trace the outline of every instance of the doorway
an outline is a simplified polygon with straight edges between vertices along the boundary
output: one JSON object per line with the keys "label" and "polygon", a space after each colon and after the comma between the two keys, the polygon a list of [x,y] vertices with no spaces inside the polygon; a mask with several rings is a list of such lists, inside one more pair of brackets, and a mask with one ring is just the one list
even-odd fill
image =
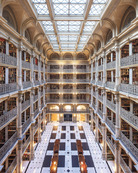
{"label": "doorway", "polygon": [[72,114],[64,114],[64,121],[72,121]]}

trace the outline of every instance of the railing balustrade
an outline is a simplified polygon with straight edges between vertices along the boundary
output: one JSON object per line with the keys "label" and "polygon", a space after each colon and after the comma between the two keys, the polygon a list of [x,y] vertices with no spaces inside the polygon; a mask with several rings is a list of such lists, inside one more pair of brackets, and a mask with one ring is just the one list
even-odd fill
{"label": "railing balustrade", "polygon": [[120,164],[122,168],[125,173],[132,173],[132,172],[125,162],[121,156],[120,158]]}
{"label": "railing balustrade", "polygon": [[12,121],[15,117],[16,119],[17,113],[17,107],[9,111],[4,113],[4,114],[0,116],[0,127],[1,127],[10,121]]}
{"label": "railing balustrade", "polygon": [[103,69],[103,65],[99,65],[101,66],[98,66],[98,71],[102,71]]}
{"label": "railing balustrade", "polygon": [[113,89],[114,89],[115,85],[115,82],[111,82],[107,81],[106,83],[106,87]]}
{"label": "railing balustrade", "polygon": [[3,53],[0,53],[0,63],[12,66],[17,66],[17,58],[11,56]]}
{"label": "railing balustrade", "polygon": [[112,121],[107,118],[106,121],[107,124],[111,129],[115,134],[115,126]]}
{"label": "railing balustrade", "polygon": [[125,136],[122,132],[121,135],[121,141],[124,145],[135,158],[138,162],[138,156],[137,158],[138,154],[138,148]]}
{"label": "railing balustrade", "polygon": [[23,83],[23,87],[24,89],[27,88],[31,87],[31,81],[26,81],[24,82]]}
{"label": "railing balustrade", "polygon": [[5,94],[16,91],[17,89],[17,83],[10,83],[8,84],[0,84],[0,95]]}
{"label": "railing balustrade", "polygon": [[11,173],[15,170],[17,163],[17,156],[16,156],[9,167],[6,171],[5,173]]}
{"label": "railing balustrade", "polygon": [[30,100],[26,100],[26,101],[22,103],[22,111],[25,110],[29,105],[30,107]]}
{"label": "railing balustrade", "polygon": [[115,67],[116,61],[114,61],[107,63],[107,64],[106,68],[109,69],[114,69]]}
{"label": "railing balustrade", "polygon": [[106,138],[106,139],[111,149],[113,154],[115,154],[115,147],[113,143],[107,135]]}
{"label": "railing balustrade", "polygon": [[126,84],[121,83],[119,87],[119,90],[123,92],[127,93],[138,96],[138,85]]}
{"label": "railing balustrade", "polygon": [[28,69],[30,69],[30,63],[25,61],[22,61],[22,67]]}
{"label": "railing balustrade", "polygon": [[138,53],[136,54],[135,54],[122,58],[121,59],[121,66],[125,66],[134,65],[138,64]]}
{"label": "railing balustrade", "polygon": [[111,108],[114,112],[116,109],[116,103],[115,105],[112,101],[106,100],[107,106],[109,106],[109,108]]}
{"label": "railing balustrade", "polygon": [[34,103],[37,99],[38,101],[38,95],[34,95]]}
{"label": "railing balustrade", "polygon": [[27,119],[27,121],[23,124],[22,129],[22,133],[23,131],[23,134],[28,127],[30,123],[31,125],[31,118]]}
{"label": "railing balustrade", "polygon": [[35,65],[34,63],[34,70],[37,70],[38,72],[38,65]]}
{"label": "railing balustrade", "polygon": [[0,161],[1,161],[8,151],[13,147],[17,140],[17,132],[16,132],[7,140],[9,141],[6,141],[4,145],[0,148]]}
{"label": "railing balustrade", "polygon": [[26,149],[30,142],[30,135],[24,143],[22,149],[22,153],[24,153]]}

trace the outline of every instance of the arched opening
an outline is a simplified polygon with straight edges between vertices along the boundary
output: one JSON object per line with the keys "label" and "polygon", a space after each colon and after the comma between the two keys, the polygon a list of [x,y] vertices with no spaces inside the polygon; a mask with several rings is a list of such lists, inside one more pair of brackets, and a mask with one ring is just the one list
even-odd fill
{"label": "arched opening", "polygon": [[81,105],[77,106],[77,111],[86,111],[86,106],[84,105]]}
{"label": "arched opening", "polygon": [[101,47],[101,43],[102,42],[98,41],[97,46],[97,52]]}
{"label": "arched opening", "polygon": [[83,60],[87,59],[87,57],[84,53],[80,52],[79,54],[78,52],[76,59],[79,60]]}
{"label": "arched opening", "polygon": [[72,60],[73,59],[73,55],[70,53],[68,52],[64,54],[63,59],[66,60]]}
{"label": "arched opening", "polygon": [[121,32],[122,30],[130,25],[132,20],[135,18],[136,18],[136,12],[134,8],[130,6],[125,12],[122,19],[120,29]]}
{"label": "arched opening", "polygon": [[30,33],[28,29],[26,29],[25,32],[25,36],[30,43],[31,43],[31,38]]}
{"label": "arched opening", "polygon": [[71,105],[68,105],[64,106],[64,111],[71,111],[72,109]]}
{"label": "arched opening", "polygon": [[9,25],[17,31],[17,23],[13,12],[9,6],[7,6],[3,9],[3,13],[2,16],[7,20],[8,24]]}
{"label": "arched opening", "polygon": [[59,106],[55,105],[51,105],[53,106],[50,106],[50,111],[59,111]]}
{"label": "arched opening", "polygon": [[60,55],[57,53],[55,52],[50,55],[50,59],[55,60],[59,60],[60,59]]}
{"label": "arched opening", "polygon": [[105,41],[106,44],[111,40],[112,36],[112,31],[109,29],[106,36],[106,43]]}

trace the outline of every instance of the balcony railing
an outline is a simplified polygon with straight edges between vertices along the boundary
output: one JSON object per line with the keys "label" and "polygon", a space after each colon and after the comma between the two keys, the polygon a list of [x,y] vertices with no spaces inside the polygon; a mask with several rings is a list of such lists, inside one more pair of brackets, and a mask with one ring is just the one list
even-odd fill
{"label": "balcony railing", "polygon": [[115,105],[112,101],[106,100],[107,104],[108,107],[114,111],[116,110],[116,103]]}
{"label": "balcony railing", "polygon": [[106,83],[106,87],[113,89],[114,89],[115,85],[115,82],[111,82],[107,81]]}
{"label": "balcony railing", "polygon": [[28,69],[30,69],[30,63],[25,61],[22,61],[22,67]]}
{"label": "balcony railing", "polygon": [[85,103],[83,102],[88,103],[89,103],[89,100],[85,99],[50,99],[48,98],[46,102],[51,103],[65,103],[63,102],[72,103]]}
{"label": "balcony railing", "polygon": [[106,139],[110,147],[110,149],[111,149],[113,154],[115,154],[115,147],[113,143],[107,135],[106,138]]}
{"label": "balcony railing", "polygon": [[125,173],[132,173],[132,172],[125,162],[121,156],[120,158],[120,163],[121,167]]}
{"label": "balcony railing", "polygon": [[96,98],[96,92],[93,91],[93,94]]}
{"label": "balcony railing", "polygon": [[125,66],[134,65],[138,64],[138,53],[136,54],[134,54],[130,56],[124,57],[126,58],[121,58],[121,66]]}
{"label": "balcony railing", "polygon": [[47,113],[60,113],[58,112],[63,113],[68,113],[66,112],[71,113],[90,113],[89,109],[83,110],[50,110],[48,107],[47,109]]}
{"label": "balcony railing", "polygon": [[23,124],[22,129],[23,134],[29,126],[30,123],[31,125],[31,118],[28,118],[26,122]]}
{"label": "balcony railing", "polygon": [[23,83],[23,87],[24,89],[27,88],[31,87],[31,81],[26,81],[24,82]]}
{"label": "balcony railing", "polygon": [[29,136],[23,145],[22,152],[23,153],[24,153],[26,149],[30,142],[30,138]]}
{"label": "balcony railing", "polygon": [[12,66],[17,66],[17,58],[7,55],[3,53],[0,53],[0,63]]}
{"label": "balcony railing", "polygon": [[100,110],[98,110],[98,114],[99,114],[102,119],[103,117],[103,112]]}
{"label": "balcony railing", "polygon": [[99,65],[101,66],[98,66],[98,71],[102,71],[103,69],[103,65]]}
{"label": "balcony railing", "polygon": [[102,125],[100,124],[98,124],[98,127],[100,130],[102,134]]}
{"label": "balcony railing", "polygon": [[11,83],[7,84],[0,84],[0,95],[8,93],[13,92],[17,90],[17,84],[15,83]]}
{"label": "balcony railing", "polygon": [[46,92],[50,92],[53,93],[58,92],[62,92],[64,90],[56,89],[47,89]]}
{"label": "balcony railing", "polygon": [[43,67],[41,67],[41,71],[43,72]]}
{"label": "balcony railing", "polygon": [[93,78],[92,83],[93,84],[95,84],[95,80]]}
{"label": "balcony railing", "polygon": [[112,121],[107,118],[106,121],[107,124],[111,129],[115,134],[115,126]]}
{"label": "balcony railing", "polygon": [[15,157],[8,169],[7,169],[5,173],[10,173],[14,172],[15,169],[17,164],[17,157]]}
{"label": "balcony railing", "polygon": [[103,102],[103,96],[102,95],[98,95],[98,99],[102,102]]}
{"label": "balcony railing", "polygon": [[0,128],[7,123],[12,121],[16,118],[17,112],[17,107],[5,113],[1,116],[0,117]]}
{"label": "balcony railing", "polygon": [[138,162],[138,156],[137,158],[138,154],[138,148],[125,136],[122,132],[121,135],[121,141],[124,145],[135,158]]}
{"label": "balcony railing", "polygon": [[22,111],[26,109],[26,108],[30,106],[30,100],[26,100],[26,101],[22,103]]}
{"label": "balcony railing", "polygon": [[38,100],[38,95],[34,95],[34,102]]}
{"label": "balcony railing", "polygon": [[93,72],[95,72],[96,68],[94,66],[93,68]]}
{"label": "balcony railing", "polygon": [[37,70],[38,72],[38,65],[35,65],[34,63],[34,70]]}
{"label": "balcony railing", "polygon": [[35,86],[37,85],[41,85],[40,84],[39,80],[35,80],[34,82]]}
{"label": "balcony railing", "polygon": [[121,83],[119,87],[120,91],[134,95],[138,96],[138,85],[126,84]]}
{"label": "balcony railing", "polygon": [[38,116],[39,111],[37,108],[34,112],[34,118],[36,118],[37,114]]}
{"label": "balcony railing", "polygon": [[126,109],[121,108],[121,111],[120,116],[130,124],[132,125],[133,123],[133,127],[134,125],[137,129],[138,125],[138,117],[134,115],[134,114],[129,111],[124,110]]}
{"label": "balcony railing", "polygon": [[112,61],[112,62],[107,63],[107,67],[105,68],[110,69],[114,69],[115,67],[115,65],[116,61]]}
{"label": "balcony railing", "polygon": [[17,132],[16,132],[11,136],[10,140],[9,138],[8,140],[0,149],[0,162],[2,160],[7,153],[15,144],[17,140]]}
{"label": "balcony railing", "polygon": [[98,80],[97,84],[101,86],[102,86],[103,82],[99,80]]}

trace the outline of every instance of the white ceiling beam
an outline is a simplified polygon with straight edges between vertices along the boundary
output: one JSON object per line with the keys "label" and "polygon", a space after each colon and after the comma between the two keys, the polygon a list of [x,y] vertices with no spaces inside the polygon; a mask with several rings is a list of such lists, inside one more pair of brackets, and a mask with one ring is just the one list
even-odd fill
{"label": "white ceiling beam", "polygon": [[76,49],[77,50],[79,42],[80,42],[80,38],[83,32],[83,31],[85,24],[85,23],[87,20],[89,13],[90,10],[93,2],[93,0],[88,0],[85,10],[83,23],[82,23],[80,31],[80,34],[77,42]]}
{"label": "white ceiling beam", "polygon": [[[51,0],[46,0],[48,9],[49,10],[49,14],[51,21],[52,21],[55,34],[56,35],[58,44],[59,44],[59,39],[57,35],[58,33],[58,31],[55,20],[54,19],[54,10],[53,5]],[[59,47],[60,49],[60,44]]]}
{"label": "white ceiling beam", "polygon": [[[54,21],[84,21],[84,17],[78,16],[79,17],[75,16],[55,16],[54,19]],[[37,20],[40,21],[51,21],[51,18],[47,15],[38,15]],[[100,21],[100,16],[88,16],[87,21]]]}

